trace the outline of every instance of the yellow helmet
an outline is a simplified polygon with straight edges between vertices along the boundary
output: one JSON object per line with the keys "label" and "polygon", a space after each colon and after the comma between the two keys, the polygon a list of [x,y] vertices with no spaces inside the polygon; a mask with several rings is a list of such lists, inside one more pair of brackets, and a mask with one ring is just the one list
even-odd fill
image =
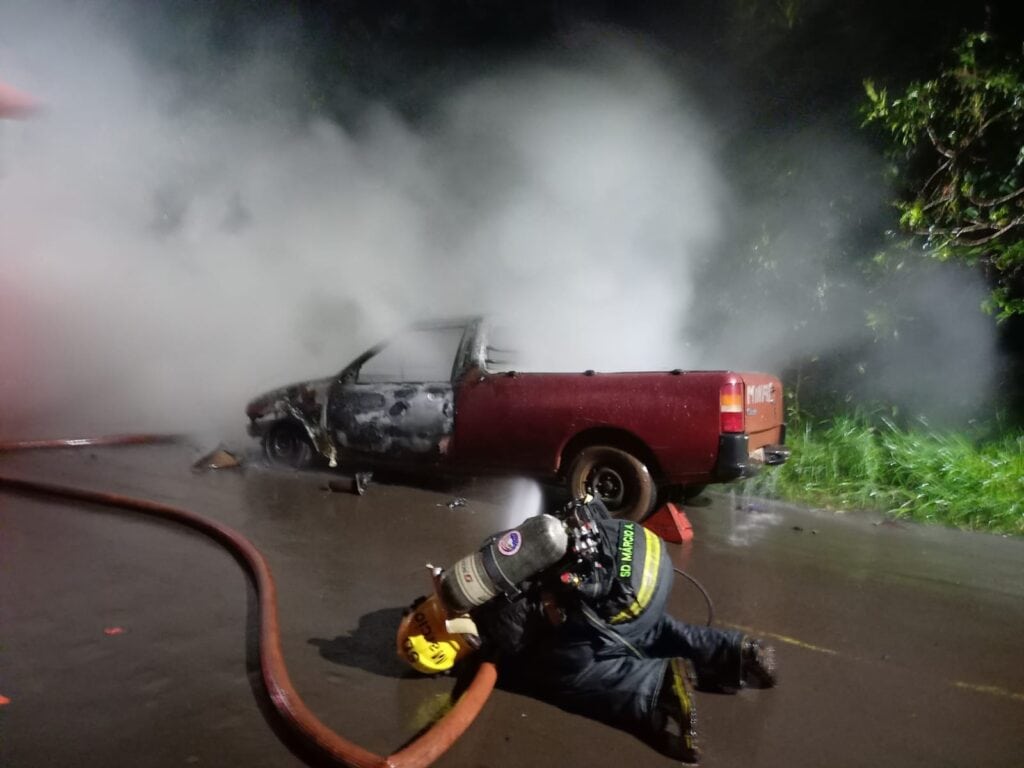
{"label": "yellow helmet", "polygon": [[459,659],[474,651],[476,627],[468,617],[448,620],[446,612],[436,594],[414,603],[405,614],[399,626],[397,636],[397,650],[399,657],[415,669],[426,674],[438,674],[450,670]]}

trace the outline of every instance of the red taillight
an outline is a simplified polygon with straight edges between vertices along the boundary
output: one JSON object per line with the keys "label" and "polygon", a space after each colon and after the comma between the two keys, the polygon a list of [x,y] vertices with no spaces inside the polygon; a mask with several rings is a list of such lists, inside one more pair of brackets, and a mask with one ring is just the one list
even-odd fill
{"label": "red taillight", "polygon": [[742,381],[737,379],[730,379],[720,388],[720,432],[725,433],[744,433],[744,386]]}

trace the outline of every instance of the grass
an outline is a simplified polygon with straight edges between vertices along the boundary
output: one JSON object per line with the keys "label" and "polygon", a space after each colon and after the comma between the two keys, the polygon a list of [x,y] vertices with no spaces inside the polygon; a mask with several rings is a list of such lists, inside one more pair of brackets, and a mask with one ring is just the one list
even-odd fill
{"label": "grass", "polygon": [[1024,432],[985,439],[963,433],[934,431],[924,424],[904,429],[885,419],[875,421],[863,415],[840,416],[825,422],[804,421],[786,438],[793,454],[787,463],[746,482],[747,491],[836,509],[869,509],[920,521],[934,522],[970,529],[1024,535]]}

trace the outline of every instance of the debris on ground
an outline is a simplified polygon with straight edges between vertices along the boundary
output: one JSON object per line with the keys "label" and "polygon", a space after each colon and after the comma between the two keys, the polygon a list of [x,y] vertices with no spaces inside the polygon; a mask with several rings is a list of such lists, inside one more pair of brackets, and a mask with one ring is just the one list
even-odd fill
{"label": "debris on ground", "polygon": [[193,464],[193,470],[200,471],[204,471],[210,469],[218,469],[235,468],[241,466],[241,461],[234,455],[222,447],[218,448],[202,457]]}
{"label": "debris on ground", "polygon": [[372,471],[361,471],[354,473],[349,481],[333,480],[328,480],[325,485],[321,486],[321,489],[332,492],[349,492],[360,496],[364,495],[373,477]]}
{"label": "debris on ground", "polygon": [[355,472],[352,479],[351,488],[352,492],[360,496],[364,495],[368,486],[372,479],[374,473],[367,471],[363,471],[361,472]]}
{"label": "debris on ground", "polygon": [[450,509],[466,506],[468,502],[464,497],[455,497],[448,502],[444,504],[438,503],[436,506],[440,507],[445,506]]}
{"label": "debris on ground", "polygon": [[889,527],[898,529],[902,530],[906,530],[907,527],[893,520],[889,519],[885,519],[874,523],[873,522],[873,526],[880,527]]}

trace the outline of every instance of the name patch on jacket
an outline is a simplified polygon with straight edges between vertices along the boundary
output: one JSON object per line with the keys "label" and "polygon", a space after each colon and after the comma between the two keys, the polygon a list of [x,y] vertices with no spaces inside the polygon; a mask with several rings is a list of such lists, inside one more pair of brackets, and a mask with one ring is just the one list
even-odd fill
{"label": "name patch on jacket", "polygon": [[658,582],[662,544],[660,539],[647,529],[632,522],[620,523],[616,561],[617,568],[615,572],[621,587],[617,592],[626,599],[623,608],[610,617],[611,623],[621,623],[636,618],[646,609],[652,598]]}
{"label": "name patch on jacket", "polygon": [[628,523],[622,527],[618,554],[619,570],[618,574],[620,579],[630,579],[632,575],[632,567],[634,551],[635,534],[635,525],[632,523]]}

